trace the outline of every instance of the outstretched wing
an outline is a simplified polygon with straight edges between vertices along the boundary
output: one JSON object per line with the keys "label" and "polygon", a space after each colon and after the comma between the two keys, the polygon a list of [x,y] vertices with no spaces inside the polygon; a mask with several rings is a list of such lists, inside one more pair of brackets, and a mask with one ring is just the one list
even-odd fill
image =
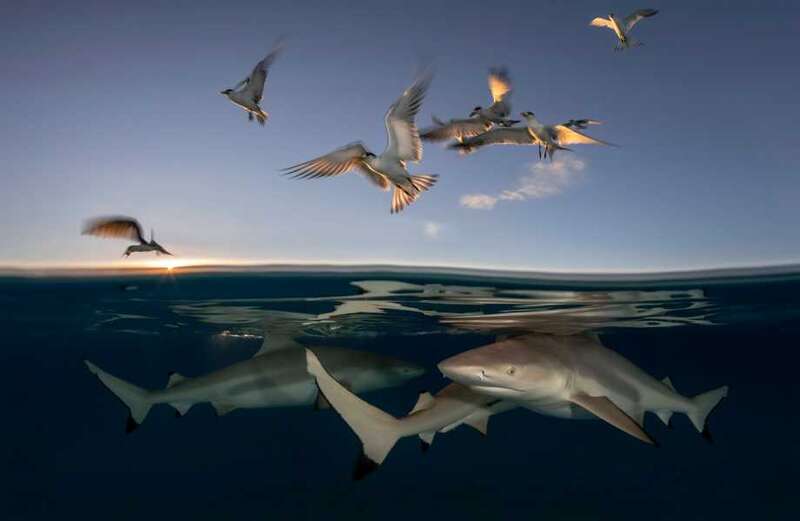
{"label": "outstretched wing", "polygon": [[360,142],[351,144],[319,157],[284,169],[284,174],[289,175],[294,178],[309,179],[336,176],[348,172],[354,168],[366,168],[363,160],[368,152]]}
{"label": "outstretched wing", "polygon": [[562,146],[574,144],[586,144],[607,145],[611,145],[611,144],[591,137],[572,128],[562,125],[556,125],[552,127],[550,132],[552,139]]}
{"label": "outstretched wing", "polygon": [[247,82],[246,90],[250,92],[255,103],[260,103],[268,73],[268,70],[272,63],[282,50],[284,46],[282,39],[279,39],[275,44],[269,54],[256,65],[250,75]]}
{"label": "outstretched wing", "polygon": [[426,92],[430,84],[432,77],[429,73],[425,73],[416,80],[390,107],[385,116],[385,125],[387,130],[388,142],[384,154],[395,157],[402,161],[419,161],[422,157],[422,146],[418,130],[415,124],[414,119],[420,108]]}
{"label": "outstretched wing", "polygon": [[600,17],[595,17],[590,23],[591,26],[598,27],[606,27],[614,31],[614,27],[612,23],[609,19]]}
{"label": "outstretched wing", "polygon": [[630,31],[641,19],[653,16],[658,13],[658,10],[652,9],[641,9],[632,13],[624,19],[623,23],[625,28],[625,32]]}
{"label": "outstretched wing", "polygon": [[511,81],[506,68],[493,68],[489,70],[488,82],[489,88],[494,104],[502,101],[511,93],[512,89]]}
{"label": "outstretched wing", "polygon": [[496,128],[472,138],[464,140],[464,144],[472,147],[476,147],[492,145],[530,145],[534,143],[533,139],[528,131],[528,127],[517,127],[515,128]]}
{"label": "outstretched wing", "polygon": [[563,126],[575,129],[586,129],[590,125],[599,125],[603,123],[597,120],[589,119],[572,119],[562,124]]}
{"label": "outstretched wing", "polygon": [[91,219],[86,222],[83,229],[82,234],[87,235],[92,235],[105,238],[123,238],[136,241],[140,243],[146,243],[140,223],[134,218],[123,216],[110,216]]}
{"label": "outstretched wing", "polygon": [[477,136],[487,131],[492,125],[483,119],[471,118],[469,119],[457,119],[422,130],[420,136],[422,140],[431,141],[435,142],[456,139],[462,139]]}

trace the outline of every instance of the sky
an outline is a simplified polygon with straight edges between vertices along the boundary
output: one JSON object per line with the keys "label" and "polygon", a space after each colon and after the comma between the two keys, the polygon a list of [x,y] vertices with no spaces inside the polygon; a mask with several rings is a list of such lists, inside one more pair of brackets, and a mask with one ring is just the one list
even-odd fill
{"label": "sky", "polygon": [[[336,263],[387,263],[562,271],[650,271],[800,262],[800,160],[799,103],[800,5],[794,2],[697,2],[561,1],[410,1],[400,2],[261,1],[257,2],[4,2],[0,7],[0,115],[0,266],[131,264],[152,261],[151,255],[122,260],[126,242],[81,236],[82,221],[99,215],[120,214],[135,216],[180,262],[205,261]],[[514,85],[513,111],[532,111],[549,124],[587,116],[605,122],[588,132],[619,147],[578,146],[551,162],[539,161],[535,147],[490,147],[464,158],[438,144],[425,144],[423,161],[409,165],[411,172],[439,174],[439,183],[399,215],[389,215],[390,197],[356,174],[308,182],[280,176],[280,169],[320,155],[358,139],[379,154],[386,142],[383,115],[424,63],[433,63],[436,74],[418,117],[419,127],[429,126],[432,114],[442,118],[465,117],[474,106],[490,102],[485,77],[490,66],[508,66]],[[218,93],[244,78],[280,35],[286,35],[286,49],[271,69],[262,105],[271,118],[263,129]],[[587,23],[610,12],[623,15],[642,6],[660,9],[660,14],[637,25],[632,34],[646,45],[621,53],[613,52],[614,34]]]}

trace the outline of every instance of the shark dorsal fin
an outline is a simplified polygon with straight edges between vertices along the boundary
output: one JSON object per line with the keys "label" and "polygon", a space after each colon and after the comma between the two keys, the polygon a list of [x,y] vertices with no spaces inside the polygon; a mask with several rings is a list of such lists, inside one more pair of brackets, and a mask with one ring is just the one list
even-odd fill
{"label": "shark dorsal fin", "polygon": [[435,400],[433,396],[429,392],[421,392],[416,403],[412,409],[409,413],[409,415],[416,413],[429,408],[432,406]]}
{"label": "shark dorsal fin", "polygon": [[302,323],[313,317],[306,314],[287,312],[273,312],[262,320],[262,324],[264,335],[264,339],[260,348],[253,356],[259,356],[268,353],[286,349],[302,348],[306,347],[294,340],[294,338],[302,334]]}
{"label": "shark dorsal fin", "polygon": [[662,379],[662,383],[667,387],[673,392],[677,392],[669,377],[664,377],[666,378]]}
{"label": "shark dorsal fin", "polygon": [[655,441],[645,432],[639,424],[609,399],[604,396],[600,396],[594,397],[584,393],[577,393],[569,397],[570,401],[582,407],[604,421],[632,436],[646,443],[655,445]]}
{"label": "shark dorsal fin", "polygon": [[169,375],[167,385],[166,387],[168,388],[172,387],[178,383],[187,379],[187,378],[182,375],[176,372],[170,372]]}

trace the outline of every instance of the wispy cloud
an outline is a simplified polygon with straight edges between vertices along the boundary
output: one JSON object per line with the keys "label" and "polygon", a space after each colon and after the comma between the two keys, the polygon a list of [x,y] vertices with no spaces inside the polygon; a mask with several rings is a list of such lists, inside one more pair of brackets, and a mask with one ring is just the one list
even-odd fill
{"label": "wispy cloud", "polygon": [[491,210],[497,204],[497,197],[485,194],[470,194],[464,195],[460,198],[460,205],[472,209],[478,209]]}
{"label": "wispy cloud", "polygon": [[492,210],[499,201],[524,201],[530,199],[538,199],[553,196],[561,193],[581,175],[586,166],[584,161],[571,157],[563,157],[553,161],[541,161],[532,164],[529,169],[529,173],[521,178],[517,187],[513,189],[504,190],[497,195],[481,194],[470,194],[462,196],[460,200],[461,206],[472,209]]}
{"label": "wispy cloud", "polygon": [[431,221],[426,221],[423,226],[423,232],[426,237],[430,239],[437,239],[441,234],[443,228],[442,224]]}

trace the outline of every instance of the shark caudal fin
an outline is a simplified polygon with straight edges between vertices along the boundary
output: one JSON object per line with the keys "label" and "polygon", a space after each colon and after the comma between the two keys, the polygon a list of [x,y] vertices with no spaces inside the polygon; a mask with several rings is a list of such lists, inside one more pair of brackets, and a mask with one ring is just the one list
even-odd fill
{"label": "shark caudal fin", "polygon": [[692,398],[694,409],[686,413],[697,430],[702,433],[705,438],[711,441],[711,437],[707,423],[709,415],[713,412],[719,403],[728,393],[728,386],[723,386],[716,389],[703,393]]}
{"label": "shark caudal fin", "polygon": [[129,408],[130,414],[126,428],[126,432],[131,432],[143,422],[150,409],[152,404],[149,400],[148,391],[109,374],[87,360],[84,361],[90,372],[98,377],[101,382],[118,398]]}
{"label": "shark caudal fin", "polygon": [[306,349],[307,372],[315,378],[320,391],[330,404],[356,434],[362,442],[362,451],[353,473],[353,479],[357,480],[361,479],[374,470],[382,463],[400,437],[398,432],[399,420],[362,400],[336,381],[324,368],[315,354],[311,350]]}

